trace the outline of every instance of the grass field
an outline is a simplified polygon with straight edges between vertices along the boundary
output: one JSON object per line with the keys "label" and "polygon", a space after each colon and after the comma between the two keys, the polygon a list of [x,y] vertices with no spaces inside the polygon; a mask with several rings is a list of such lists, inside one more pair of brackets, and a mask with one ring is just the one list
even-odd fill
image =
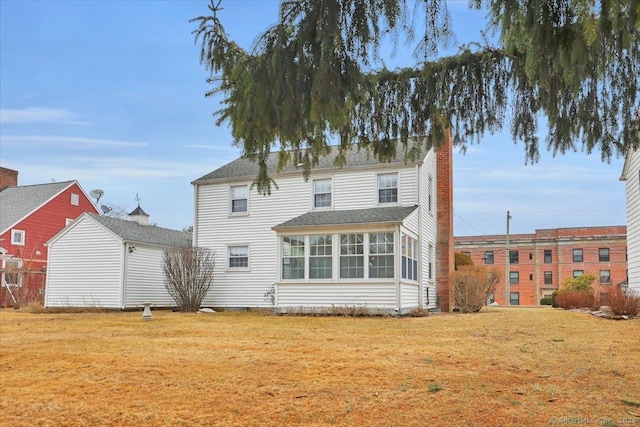
{"label": "grass field", "polygon": [[281,317],[258,313],[183,314],[155,310],[151,321],[142,321],[141,312],[40,314],[5,309],[0,311],[0,425],[305,425],[410,426],[441,425],[492,425],[497,426],[565,424],[640,425],[640,320],[615,321],[554,309],[493,309],[470,315],[442,314],[419,318],[359,318]]}

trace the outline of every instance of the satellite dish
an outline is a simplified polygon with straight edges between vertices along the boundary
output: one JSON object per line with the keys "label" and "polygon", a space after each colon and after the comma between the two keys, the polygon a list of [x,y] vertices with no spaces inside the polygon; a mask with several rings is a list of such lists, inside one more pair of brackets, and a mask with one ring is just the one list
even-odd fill
{"label": "satellite dish", "polygon": [[99,202],[100,198],[104,195],[104,191],[100,189],[95,189],[91,191],[89,193],[91,197],[96,198],[96,204]]}
{"label": "satellite dish", "polygon": [[108,213],[113,209],[105,205],[101,205],[101,209],[105,215],[106,214]]}

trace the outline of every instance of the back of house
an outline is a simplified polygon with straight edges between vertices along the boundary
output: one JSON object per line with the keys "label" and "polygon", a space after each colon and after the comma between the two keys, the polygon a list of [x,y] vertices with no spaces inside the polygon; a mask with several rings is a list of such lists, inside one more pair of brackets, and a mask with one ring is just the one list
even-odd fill
{"label": "back of house", "polygon": [[239,158],[194,181],[195,203],[194,244],[215,250],[217,261],[214,283],[205,305],[228,308],[274,307],[281,311],[339,307],[358,307],[374,311],[405,313],[418,308],[434,308],[436,301],[435,277],[436,217],[436,154],[431,150],[419,160],[405,162],[401,155],[389,163],[380,164],[371,154],[354,146],[347,154],[347,166],[338,169],[333,163],[338,148],[333,146],[332,153],[322,158],[307,182],[293,164],[277,173],[277,154],[272,154],[268,161],[269,172],[278,187],[269,196],[260,195],[251,185],[258,172],[257,165],[246,158]]}

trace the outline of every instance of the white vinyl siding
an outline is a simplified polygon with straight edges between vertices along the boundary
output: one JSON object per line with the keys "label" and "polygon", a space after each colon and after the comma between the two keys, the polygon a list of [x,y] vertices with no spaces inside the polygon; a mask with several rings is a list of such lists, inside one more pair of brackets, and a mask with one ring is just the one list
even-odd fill
{"label": "white vinyl siding", "polygon": [[627,239],[628,284],[630,289],[640,292],[640,152],[632,150],[628,153],[627,164],[625,189],[626,193]]}
{"label": "white vinyl siding", "polygon": [[90,219],[82,218],[60,238],[53,242],[48,251],[48,260],[47,283],[45,291],[45,307],[94,307],[121,308],[122,267],[123,246],[120,240]]}
{"label": "white vinyl siding", "polygon": [[[420,169],[420,228],[418,239],[420,256],[419,265],[421,269],[419,278],[423,288],[423,303],[425,308],[435,308],[437,296],[436,287],[436,279],[435,246],[437,238],[437,221],[435,213],[437,212],[437,202],[436,191],[437,187],[436,154],[434,151],[430,151],[425,158],[423,164]],[[431,186],[431,212],[428,208],[429,194],[429,188]]]}
{"label": "white vinyl siding", "polygon": [[163,256],[164,248],[152,246],[147,246],[140,244],[135,244],[136,250],[126,255],[127,260],[125,278],[126,276],[125,297],[125,308],[134,308],[141,307],[143,303],[150,302],[156,307],[173,307],[177,304],[169,294],[164,284],[163,263]]}
{"label": "white vinyl siding", "polygon": [[[301,174],[286,174],[281,176],[273,175],[278,187],[268,196],[259,196],[255,189],[249,191],[250,215],[229,215],[229,189],[235,182],[223,182],[195,185],[195,245],[211,248],[218,256],[213,287],[204,304],[214,307],[270,307],[270,302],[263,296],[275,284],[282,303],[297,300],[301,304],[320,300],[326,293],[316,296],[312,295],[317,286],[334,292],[336,284],[345,293],[337,292],[328,300],[351,304],[356,296],[364,297],[370,293],[372,301],[376,300],[376,289],[383,293],[379,284],[394,281],[386,279],[375,279],[375,283],[366,282],[354,289],[349,279],[340,279],[340,234],[350,234],[352,231],[321,230],[294,234],[305,235],[307,241],[305,250],[310,251],[310,238],[314,235],[333,235],[331,260],[334,277],[312,279],[311,266],[312,254],[305,252],[305,283],[289,280],[282,281],[282,238],[271,228],[314,209],[313,184],[305,181]],[[389,169],[387,165],[356,169],[343,168],[329,173],[325,171],[314,172],[313,178],[319,180],[332,178],[332,210],[364,209],[378,207],[377,174],[391,172],[398,174],[398,204],[412,206],[418,203],[418,167],[414,165]],[[250,271],[236,271],[227,268],[227,245],[250,245]],[[407,220],[411,222],[411,231],[419,235],[421,227],[434,232],[431,241],[435,242],[435,217],[430,215],[431,221],[424,221],[419,207]],[[391,297],[389,304],[384,306],[395,307],[395,297]],[[374,230],[353,230],[364,235]],[[389,284],[391,293],[395,292],[397,284]],[[430,161],[433,168],[430,173],[435,173],[435,161]],[[296,291],[288,292],[293,289],[302,289],[302,295]],[[367,263],[363,256],[363,268]],[[399,261],[394,267],[399,268]],[[435,296],[431,301],[435,304]]]}

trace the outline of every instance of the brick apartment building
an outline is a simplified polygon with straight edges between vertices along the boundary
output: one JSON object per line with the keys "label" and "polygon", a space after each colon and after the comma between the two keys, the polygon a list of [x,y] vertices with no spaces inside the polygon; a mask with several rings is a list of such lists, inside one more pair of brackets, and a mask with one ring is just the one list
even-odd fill
{"label": "brick apartment building", "polygon": [[[558,288],[564,279],[585,274],[594,274],[601,285],[617,285],[627,280],[626,226],[603,226],[549,229],[538,229],[532,234],[511,234],[509,240],[510,264],[510,289],[509,301],[510,305],[537,305],[541,297],[549,295]],[[506,273],[506,243],[505,235],[472,236],[455,237],[455,250],[470,255],[474,264],[497,268],[501,275],[501,281],[494,296],[496,302],[501,305],[505,305],[506,282],[503,280]]]}

